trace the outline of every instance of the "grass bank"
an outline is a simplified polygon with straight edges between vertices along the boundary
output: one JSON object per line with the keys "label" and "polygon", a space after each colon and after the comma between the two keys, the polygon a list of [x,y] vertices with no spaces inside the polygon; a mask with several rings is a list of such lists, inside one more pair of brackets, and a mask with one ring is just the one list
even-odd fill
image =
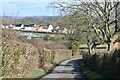
{"label": "grass bank", "polygon": [[89,80],[106,80],[105,77],[104,77],[96,72],[92,71],[89,67],[84,64],[82,60],[80,62],[80,66],[81,66],[84,74],[88,79]]}
{"label": "grass bank", "polygon": [[42,68],[35,70],[28,76],[31,78],[36,78],[41,76],[45,74],[46,73],[44,69]]}

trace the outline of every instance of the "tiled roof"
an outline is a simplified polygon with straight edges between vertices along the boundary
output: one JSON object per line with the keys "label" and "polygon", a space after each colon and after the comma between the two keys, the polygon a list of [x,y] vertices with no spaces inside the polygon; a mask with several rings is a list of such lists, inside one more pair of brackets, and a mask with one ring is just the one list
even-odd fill
{"label": "tiled roof", "polygon": [[50,27],[48,26],[44,26],[43,29],[48,29]]}

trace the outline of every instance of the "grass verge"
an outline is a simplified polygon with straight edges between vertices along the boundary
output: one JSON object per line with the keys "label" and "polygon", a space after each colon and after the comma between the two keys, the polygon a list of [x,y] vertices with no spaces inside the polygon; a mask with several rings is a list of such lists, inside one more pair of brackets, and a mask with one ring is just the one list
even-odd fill
{"label": "grass verge", "polygon": [[82,68],[84,74],[88,79],[89,80],[106,80],[105,77],[104,77],[96,72],[93,71],[82,62],[84,61],[80,61],[80,65]]}
{"label": "grass verge", "polygon": [[40,68],[42,69],[38,69],[32,72],[30,77],[34,78],[39,77],[45,74],[45,73],[44,69]]}

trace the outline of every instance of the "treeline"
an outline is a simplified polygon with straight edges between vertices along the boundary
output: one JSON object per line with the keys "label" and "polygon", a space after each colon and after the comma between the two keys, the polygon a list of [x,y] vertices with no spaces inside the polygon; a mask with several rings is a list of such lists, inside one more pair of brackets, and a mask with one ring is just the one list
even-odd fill
{"label": "treeline", "polygon": [[16,16],[18,17],[10,16],[2,16],[0,19],[2,22],[2,24],[32,24],[30,23],[39,24],[45,24],[43,23],[56,24],[54,23],[58,20],[59,16],[30,16],[22,17]]}

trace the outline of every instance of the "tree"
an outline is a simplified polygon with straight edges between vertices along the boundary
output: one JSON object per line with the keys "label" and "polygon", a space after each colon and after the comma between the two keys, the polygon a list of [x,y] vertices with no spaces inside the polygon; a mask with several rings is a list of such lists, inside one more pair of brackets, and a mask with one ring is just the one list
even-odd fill
{"label": "tree", "polygon": [[[61,20],[59,20],[59,21],[61,25],[62,26],[66,27],[70,30],[75,30],[72,32],[74,32],[73,34],[71,33],[67,35],[68,37],[69,45],[71,50],[74,52],[78,49],[75,48],[79,48],[80,43],[85,43],[85,42],[89,43],[87,42],[89,41],[84,39],[87,37],[87,39],[90,39],[89,38],[93,40],[95,40],[91,38],[94,38],[95,34],[91,30],[90,26],[92,25],[89,18],[91,18],[85,13],[83,12],[85,11],[80,12],[79,10],[75,10],[77,9],[75,6],[75,9],[73,5],[76,5],[76,3],[68,5],[66,4],[68,3],[64,3],[65,2],[61,3],[55,3],[58,4],[53,7],[62,9],[59,11],[63,11],[62,14],[63,14],[61,18]],[[88,45],[89,49],[91,49],[91,44],[88,44]],[[89,50],[89,51],[91,54],[91,50]],[[64,5],[65,4],[67,5]]]}
{"label": "tree", "polygon": [[[81,18],[79,15],[78,17],[82,19],[84,20],[82,20],[84,23],[86,19],[88,22],[87,27],[88,27],[92,28],[94,32],[98,38],[99,40],[94,41],[90,41],[88,42],[93,42],[93,45],[95,45],[99,44],[104,43],[108,44],[108,49],[107,49],[109,52],[112,40],[112,38],[116,33],[120,31],[120,29],[118,25],[118,19],[120,13],[119,9],[120,11],[120,2],[118,1],[110,2],[110,0],[106,0],[102,2],[98,2],[98,0],[92,0],[94,1],[87,0],[89,1],[84,2],[81,0],[76,0],[72,3],[68,3],[64,2],[55,3],[58,4],[53,7],[58,8],[59,8],[60,11],[62,11],[63,15],[66,15],[80,12],[85,15],[87,15],[82,17],[84,18]],[[79,24],[77,23],[76,23],[77,25]],[[90,31],[85,31],[88,32]]]}
{"label": "tree", "polygon": [[[118,24],[118,19],[117,19],[119,15],[118,11],[119,13],[120,3],[118,2],[110,2],[107,0],[106,0],[103,2],[101,2],[101,3],[96,0],[93,0],[96,2],[88,2],[90,3],[86,2],[82,2],[82,3],[84,6],[88,6],[87,7],[90,11],[91,12],[87,13],[91,18],[93,23],[91,24],[93,24],[92,27],[94,30],[96,34],[101,41],[102,42],[107,43],[108,45],[108,49],[106,50],[110,50],[111,40],[114,35],[118,32],[119,32],[119,28],[117,24]],[[94,22],[94,21],[97,17],[98,18],[97,20],[99,21]],[[94,13],[94,17],[93,15]],[[100,34],[101,32],[101,36]]]}
{"label": "tree", "polygon": [[80,31],[78,30],[73,31],[75,32],[68,32],[68,34],[66,35],[68,42],[69,40],[68,45],[69,49],[73,50],[72,51],[72,56],[74,56],[77,52],[79,48],[80,42],[81,35],[80,37],[79,33],[80,35]]}

